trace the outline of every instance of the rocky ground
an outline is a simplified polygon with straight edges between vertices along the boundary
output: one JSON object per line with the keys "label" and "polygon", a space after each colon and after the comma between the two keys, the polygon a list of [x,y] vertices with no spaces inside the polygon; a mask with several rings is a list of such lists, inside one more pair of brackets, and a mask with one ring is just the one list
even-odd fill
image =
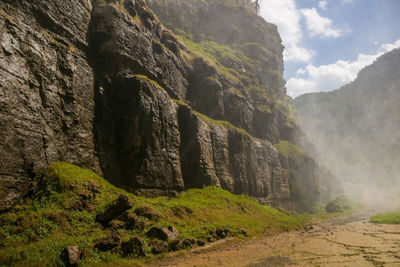
{"label": "rocky ground", "polygon": [[254,240],[241,244],[228,244],[210,250],[193,252],[183,256],[169,258],[161,262],[157,262],[156,266],[246,266],[250,267],[273,266],[400,266],[400,225],[393,225],[373,224],[368,222],[371,212],[364,211],[352,215],[348,215],[332,219],[316,225],[306,227],[301,231],[284,233],[274,236],[266,236],[258,240]]}

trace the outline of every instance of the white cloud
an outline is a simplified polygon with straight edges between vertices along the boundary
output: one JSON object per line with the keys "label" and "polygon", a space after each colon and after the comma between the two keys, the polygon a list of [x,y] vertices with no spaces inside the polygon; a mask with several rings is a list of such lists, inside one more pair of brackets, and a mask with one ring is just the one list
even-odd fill
{"label": "white cloud", "polygon": [[371,64],[380,56],[387,52],[400,47],[400,39],[392,44],[385,44],[373,55],[359,54],[356,60],[352,62],[351,61],[339,60],[333,64],[317,66],[310,64],[304,69],[302,68],[298,70],[295,77],[288,80],[286,86],[288,91],[288,95],[295,97],[305,93],[324,91],[329,91],[340,88],[342,86],[354,80],[361,69]]}
{"label": "white cloud", "polygon": [[314,53],[311,49],[304,47],[302,44],[303,33],[301,27],[300,22],[302,15],[296,7],[295,0],[260,0],[261,7],[260,14],[266,21],[276,24],[285,47],[284,56],[284,60],[287,62],[309,62]]}
{"label": "white cloud", "polygon": [[327,8],[327,3],[328,5],[327,1],[323,0],[324,1],[320,1],[318,4],[319,8],[322,10],[326,10]]}
{"label": "white cloud", "polygon": [[335,29],[332,25],[332,21],[328,18],[324,17],[319,14],[315,8],[310,8],[312,9],[302,9],[300,10],[301,12],[304,16],[306,20],[306,25],[308,30],[311,37],[318,36],[327,37],[331,37],[336,38],[341,36],[343,32],[343,31],[339,29]]}
{"label": "white cloud", "polygon": [[342,4],[352,3],[355,1],[353,0],[342,0],[341,3]]}

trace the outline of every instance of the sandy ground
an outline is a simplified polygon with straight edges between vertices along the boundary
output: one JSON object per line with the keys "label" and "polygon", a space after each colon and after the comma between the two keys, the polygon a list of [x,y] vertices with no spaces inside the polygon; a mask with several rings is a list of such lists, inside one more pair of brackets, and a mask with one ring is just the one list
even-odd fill
{"label": "sandy ground", "polygon": [[390,225],[372,224],[368,222],[370,212],[363,211],[352,215],[335,218],[311,227],[307,227],[302,231],[284,233],[273,236],[268,236],[242,243],[229,243],[209,249],[176,255],[153,264],[152,266],[228,266],[232,267],[241,266],[251,267],[278,266],[394,266],[400,266],[400,225]]}

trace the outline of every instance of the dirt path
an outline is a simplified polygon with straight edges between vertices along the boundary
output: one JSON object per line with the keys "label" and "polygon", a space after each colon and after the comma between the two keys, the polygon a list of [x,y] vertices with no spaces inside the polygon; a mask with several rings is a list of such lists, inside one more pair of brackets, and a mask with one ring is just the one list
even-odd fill
{"label": "dirt path", "polygon": [[227,244],[221,247],[208,250],[188,253],[158,262],[155,266],[228,266],[232,267],[241,266],[251,267],[282,266],[400,266],[400,225],[384,225],[368,223],[369,216],[365,212],[333,219],[312,227],[308,230],[284,233],[274,236],[267,236],[260,239],[238,244]]}

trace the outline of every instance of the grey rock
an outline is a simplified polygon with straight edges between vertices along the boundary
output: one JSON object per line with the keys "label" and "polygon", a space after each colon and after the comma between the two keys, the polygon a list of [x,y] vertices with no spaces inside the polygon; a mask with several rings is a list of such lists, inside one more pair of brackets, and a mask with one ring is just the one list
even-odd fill
{"label": "grey rock", "polygon": [[146,234],[147,236],[151,238],[155,238],[164,241],[173,241],[177,239],[179,235],[179,232],[174,228],[171,229],[174,231],[170,231],[169,229],[162,227],[152,227]]}
{"label": "grey rock", "polygon": [[117,199],[110,203],[108,207],[102,212],[96,216],[96,221],[103,223],[106,223],[117,217],[123,213],[133,207],[127,195],[120,194]]}
{"label": "grey rock", "polygon": [[80,261],[80,250],[78,246],[69,246],[65,248],[62,253],[61,258],[65,265],[66,266],[76,267],[79,265]]}
{"label": "grey rock", "polygon": [[145,249],[145,245],[144,241],[140,238],[139,237],[135,237],[127,241],[121,243],[121,250],[124,256],[132,255],[137,256],[145,256],[146,254]]}

